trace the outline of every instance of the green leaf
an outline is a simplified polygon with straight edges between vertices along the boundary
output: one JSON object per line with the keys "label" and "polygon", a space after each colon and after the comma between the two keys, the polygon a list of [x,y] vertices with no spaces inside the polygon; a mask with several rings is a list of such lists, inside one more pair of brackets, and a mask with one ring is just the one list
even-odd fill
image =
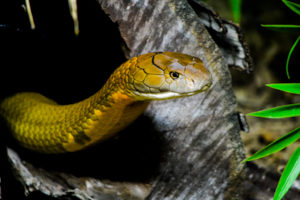
{"label": "green leaf", "polygon": [[290,78],[290,76],[288,70],[289,61],[292,53],[294,49],[298,43],[300,39],[300,36],[298,36],[297,40],[295,42],[289,52],[286,64],[286,73],[289,80]]}
{"label": "green leaf", "polygon": [[290,104],[276,107],[259,111],[250,113],[247,115],[251,116],[267,118],[286,118],[291,117],[300,116],[300,103],[295,103],[297,104]]}
{"label": "green leaf", "polygon": [[244,162],[250,161],[262,158],[272,154],[281,150],[298,140],[300,137],[300,127],[299,127],[295,129],[283,136],[266,146],[251,156],[243,161]]}
{"label": "green leaf", "polygon": [[231,8],[232,9],[233,17],[234,21],[238,23],[240,22],[241,14],[241,6],[242,0],[230,0]]}
{"label": "green leaf", "polygon": [[300,94],[300,83],[280,83],[276,84],[277,83],[273,84],[267,84],[265,85],[274,89],[280,90],[282,91],[291,93],[296,94]]}
{"label": "green leaf", "polygon": [[300,25],[283,24],[261,24],[262,27],[267,28],[274,31],[289,32],[300,32]]}
{"label": "green leaf", "polygon": [[300,15],[300,4],[295,3],[287,0],[282,0],[283,3],[293,11],[299,15]]}
{"label": "green leaf", "polygon": [[274,200],[281,200],[282,198],[290,188],[300,173],[300,147],[298,148],[297,148],[289,160],[282,174],[275,192],[274,196]]}

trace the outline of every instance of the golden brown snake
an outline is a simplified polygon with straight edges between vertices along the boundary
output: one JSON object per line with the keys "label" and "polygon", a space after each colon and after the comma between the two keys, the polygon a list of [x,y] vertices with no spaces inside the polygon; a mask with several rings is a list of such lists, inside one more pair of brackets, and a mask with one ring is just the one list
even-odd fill
{"label": "golden brown snake", "polygon": [[210,87],[212,81],[210,73],[204,66],[203,62],[200,59],[180,53],[168,52],[163,53],[150,53],[132,58],[117,68],[100,90],[92,96],[80,102],[69,105],[60,105],[40,94],[25,92],[16,94],[3,100],[0,105],[0,113],[7,123],[13,135],[21,145],[32,150],[45,153],[60,153],[77,151],[104,140],[114,135],[135,120],[145,109],[151,100],[162,100],[193,95],[206,90]]}

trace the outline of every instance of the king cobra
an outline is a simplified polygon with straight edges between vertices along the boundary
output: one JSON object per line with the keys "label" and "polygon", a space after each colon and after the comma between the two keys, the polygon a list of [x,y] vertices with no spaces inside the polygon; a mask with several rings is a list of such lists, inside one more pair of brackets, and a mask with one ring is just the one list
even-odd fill
{"label": "king cobra", "polygon": [[134,121],[137,117],[143,113],[150,101],[155,100],[163,100],[194,95],[207,90],[212,83],[211,74],[200,59],[184,54],[171,52],[150,53],[131,58],[114,71],[105,84],[100,90],[90,97],[80,102],[68,105],[60,105],[53,101],[38,93],[26,92],[18,93],[3,100],[0,105],[0,114],[6,122],[13,136],[20,144],[26,148],[43,153],[61,153],[77,151],[93,145],[113,136]]}

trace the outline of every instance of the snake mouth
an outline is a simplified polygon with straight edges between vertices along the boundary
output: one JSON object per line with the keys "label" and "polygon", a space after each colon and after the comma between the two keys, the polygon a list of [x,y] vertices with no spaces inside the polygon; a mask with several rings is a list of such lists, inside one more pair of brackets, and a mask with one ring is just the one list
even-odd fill
{"label": "snake mouth", "polygon": [[213,84],[209,83],[207,84],[202,87],[200,87],[202,88],[198,90],[193,92],[184,93],[180,93],[182,97],[183,96],[190,96],[203,92],[207,90],[211,87],[211,85]]}
{"label": "snake mouth", "polygon": [[167,92],[151,93],[147,93],[139,94],[143,97],[148,99],[157,100],[163,100],[175,98],[185,96],[181,93],[178,93],[169,91]]}
{"label": "snake mouth", "polygon": [[167,91],[156,93],[141,93],[138,95],[143,97],[143,98],[155,100],[163,100],[176,98],[181,97],[191,96],[205,91],[209,89],[211,85],[211,83],[209,83],[205,85],[200,89],[192,92],[184,92],[186,93],[179,92]]}

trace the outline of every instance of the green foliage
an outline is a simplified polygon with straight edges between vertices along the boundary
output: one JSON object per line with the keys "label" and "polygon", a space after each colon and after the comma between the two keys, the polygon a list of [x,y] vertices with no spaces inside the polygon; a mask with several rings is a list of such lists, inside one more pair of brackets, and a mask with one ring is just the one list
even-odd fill
{"label": "green foliage", "polygon": [[296,103],[298,104],[292,104],[280,106],[268,109],[255,112],[247,114],[250,116],[260,117],[267,118],[284,118],[300,116],[300,103]]}
{"label": "green foliage", "polygon": [[274,31],[289,32],[300,32],[300,25],[292,25],[282,24],[284,25],[278,24],[262,24],[261,26],[265,28],[267,28]]}
{"label": "green foliage", "polygon": [[297,148],[289,160],[282,174],[275,192],[274,196],[274,200],[279,200],[283,198],[283,197],[292,185],[295,180],[296,180],[300,173],[300,147],[298,148]]}
{"label": "green foliage", "polygon": [[[300,173],[300,146],[292,155],[282,174],[275,192],[274,196],[274,200],[281,200],[286,193],[292,185]],[[285,148],[295,142],[300,138],[300,126],[274,141],[257,152],[253,155],[243,161],[244,162],[250,161],[262,158],[268,156],[281,150]],[[251,113],[247,114],[251,116],[269,118],[282,118],[300,116],[300,103],[285,105]],[[282,91],[296,94],[300,94],[300,83],[280,83],[278,84],[267,84],[267,86]]]}
{"label": "green foliage", "polygon": [[300,127],[299,127],[295,129],[283,136],[266,146],[251,156],[243,161],[244,162],[250,161],[262,158],[268,156],[281,150],[285,148],[296,141],[300,138]]}
{"label": "green foliage", "polygon": [[[290,188],[295,180],[296,180],[300,173],[300,147],[298,147],[289,160],[282,174],[276,189],[273,200],[281,200]],[[243,161],[244,162],[250,161],[265,157],[277,152],[285,148],[290,145],[296,141],[300,138],[300,126],[274,141],[257,152],[253,155]],[[300,102],[295,104],[290,104],[251,113],[247,115],[251,116],[269,118],[280,118],[293,117],[300,116]],[[267,86],[279,90],[295,94],[300,94],[300,83],[282,83],[280,84],[267,84]],[[300,33],[300,25],[289,25],[271,24],[269,25],[261,25],[264,27],[273,30],[277,31],[294,32]],[[283,3],[294,12],[300,16],[300,4],[290,1],[286,0],[282,0]],[[290,59],[293,52],[300,40],[300,36],[299,35],[291,48],[288,55],[286,63],[286,73],[288,78],[290,79],[290,75],[288,69]]]}
{"label": "green foliage", "polygon": [[241,16],[241,8],[242,0],[230,0],[230,3],[233,16],[233,20],[238,23],[240,22]]}
{"label": "green foliage", "polygon": [[291,1],[286,0],[282,0],[283,3],[293,11],[299,15],[300,15],[300,4],[295,3]]}
{"label": "green foliage", "polygon": [[267,84],[268,87],[286,92],[292,93],[295,94],[300,94],[300,83],[281,83],[277,84]]}
{"label": "green foliage", "polygon": [[[268,109],[255,112],[247,114],[250,116],[260,117],[267,118],[284,118],[300,116],[300,103],[295,103],[297,104],[292,104],[280,106]],[[283,91],[291,93],[300,94],[300,84],[298,83],[283,83],[279,84],[267,84],[269,87]]]}
{"label": "green foliage", "polygon": [[288,79],[290,79],[289,70],[288,72],[288,67],[291,55],[294,50],[294,49],[298,43],[300,39],[300,36],[298,36],[297,40],[295,42],[289,52],[288,57],[286,63],[286,72]]}
{"label": "green foliage", "polygon": [[[296,32],[300,32],[300,25],[284,25],[274,24],[272,25],[262,25],[262,26],[273,30],[280,31]],[[300,15],[300,4],[298,4],[294,2],[286,0],[282,0],[282,1],[286,6],[299,15]],[[286,63],[286,72],[288,79],[290,79],[289,70],[288,71],[289,65],[289,63],[291,55],[298,43],[300,39],[300,37],[299,35],[297,39],[294,43],[292,47],[289,52]]]}

